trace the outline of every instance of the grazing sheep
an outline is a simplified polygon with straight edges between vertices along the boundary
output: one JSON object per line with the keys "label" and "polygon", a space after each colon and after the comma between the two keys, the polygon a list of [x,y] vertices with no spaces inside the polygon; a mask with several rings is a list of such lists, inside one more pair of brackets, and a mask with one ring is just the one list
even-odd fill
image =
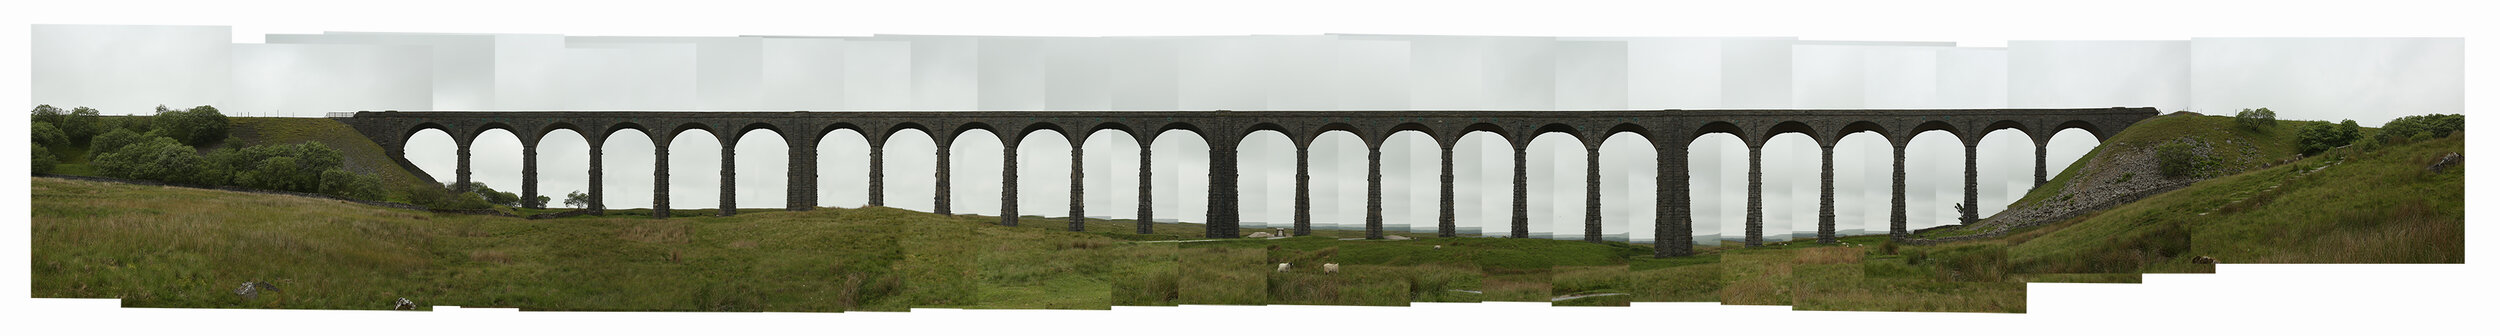
{"label": "grazing sheep", "polygon": [[1290,263],[1279,263],[1277,265],[1276,272],[1282,273],[1284,272],[1288,272],[1290,267]]}
{"label": "grazing sheep", "polygon": [[1433,248],[1437,250],[1442,248],[1442,246],[1440,245],[1434,245]]}
{"label": "grazing sheep", "polygon": [[1322,265],[1325,273],[1332,274],[1338,273],[1339,269],[1339,265],[1335,263],[1326,263]]}
{"label": "grazing sheep", "polygon": [[2218,260],[2212,257],[2208,256],[2199,256],[2192,258],[2191,262],[2197,264],[2218,264]]}
{"label": "grazing sheep", "polygon": [[411,301],[403,297],[398,299],[394,304],[393,309],[396,310],[417,310],[417,305]]}

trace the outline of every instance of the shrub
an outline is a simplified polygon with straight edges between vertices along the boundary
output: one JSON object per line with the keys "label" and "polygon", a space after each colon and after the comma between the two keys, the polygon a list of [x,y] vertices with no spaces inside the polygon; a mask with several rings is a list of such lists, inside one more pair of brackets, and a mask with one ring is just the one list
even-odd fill
{"label": "shrub", "polygon": [[60,109],[47,105],[39,105],[31,110],[32,117],[31,122],[40,123],[52,123],[56,124],[64,122],[66,115]]}
{"label": "shrub", "polygon": [[371,174],[358,174],[349,172],[343,169],[334,168],[321,171],[319,192],[323,194],[355,199],[375,200],[381,198],[382,191],[377,177]]}
{"label": "shrub", "polygon": [[2243,109],[2239,111],[2235,117],[2235,121],[2240,128],[2256,131],[2264,131],[2271,130],[2276,124],[2276,114],[2268,108],[2260,108],[2256,109]]}
{"label": "shrub", "polygon": [[32,143],[42,147],[54,147],[66,145],[68,144],[67,136],[50,122],[38,121],[30,125],[30,134],[32,137]]}
{"label": "shrub", "polygon": [[34,174],[49,174],[58,163],[57,158],[47,149],[40,145],[32,145],[30,151],[32,154],[32,163],[31,172]]}
{"label": "shrub", "polygon": [[466,184],[468,190],[474,193],[482,199],[488,204],[518,207],[522,205],[520,197],[510,192],[506,192],[498,191],[481,182],[473,182]]}
{"label": "shrub", "polygon": [[2190,143],[2183,141],[2178,141],[2156,147],[2155,155],[2157,160],[2159,172],[2166,177],[2185,177],[2197,174],[2202,168],[2198,159],[2193,151],[2193,147]]}
{"label": "shrub", "polygon": [[101,131],[100,113],[95,109],[84,107],[76,107],[60,122],[56,123],[71,142],[83,144],[88,142]]}
{"label": "shrub", "polygon": [[2381,127],[2381,131],[2377,139],[2383,141],[2398,139],[2409,139],[2418,135],[2425,135],[2434,138],[2445,137],[2464,128],[2464,122],[2462,114],[2431,114],[2401,117],[2390,121]]}
{"label": "shrub", "polygon": [[408,203],[434,209],[487,209],[491,206],[478,194],[473,192],[453,193],[445,186],[419,187],[407,190],[407,199]]}
{"label": "shrub", "polygon": [[90,143],[90,153],[108,153],[130,144],[145,140],[146,136],[128,129],[116,129],[95,137]]}
{"label": "shrub", "polygon": [[99,156],[94,161],[94,166],[100,174],[110,177],[147,180],[178,183],[203,183],[206,163],[194,148],[164,137],[156,137],[145,141],[125,146],[113,152]]}
{"label": "shrub", "polygon": [[2348,119],[2340,124],[2329,124],[2323,123],[2311,124],[2302,128],[2297,136],[2298,146],[2303,155],[2314,155],[2336,147],[2347,145],[2357,138],[2359,129],[2358,124]]}
{"label": "shrub", "polygon": [[217,182],[252,188],[304,192],[319,192],[322,186],[321,172],[341,168],[342,154],[317,141],[293,144],[251,146],[238,150],[230,148],[222,148],[209,154],[209,159],[215,170],[227,172],[232,180]]}
{"label": "shrub", "polygon": [[203,105],[186,110],[171,110],[160,106],[157,114],[152,122],[154,127],[164,135],[192,146],[199,146],[225,140],[230,126],[225,116],[212,106]]}

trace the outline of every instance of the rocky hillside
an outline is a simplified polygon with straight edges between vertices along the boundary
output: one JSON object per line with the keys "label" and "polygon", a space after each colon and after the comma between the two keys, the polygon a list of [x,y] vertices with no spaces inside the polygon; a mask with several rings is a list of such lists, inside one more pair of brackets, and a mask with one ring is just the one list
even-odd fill
{"label": "rocky hillside", "polygon": [[[2001,212],[1968,226],[1946,227],[1920,232],[1914,239],[1925,242],[1956,241],[2000,236],[2014,230],[2053,223],[2188,186],[2203,180],[2276,165],[2299,159],[2294,130],[2313,121],[2284,121],[2269,130],[2251,130],[2237,127],[2232,117],[2207,116],[2190,112],[2177,112],[2140,122],[2116,135],[2045,184],[2033,190]],[[2156,155],[2157,147],[2174,143],[2185,143],[2200,163],[2194,173],[2175,177],[2162,175]]]}

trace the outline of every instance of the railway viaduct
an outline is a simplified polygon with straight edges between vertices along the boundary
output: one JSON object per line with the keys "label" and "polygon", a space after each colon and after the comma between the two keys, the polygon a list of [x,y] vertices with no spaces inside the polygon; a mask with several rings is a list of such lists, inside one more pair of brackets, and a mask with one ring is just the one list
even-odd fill
{"label": "railway viaduct", "polygon": [[[1736,135],[1749,150],[1746,246],[1758,246],[1762,240],[1761,148],[1771,137],[1792,132],[1811,137],[1822,149],[1818,242],[1834,241],[1832,149],[1843,136],[1870,131],[1893,145],[1890,230],[1896,239],[1906,235],[1904,150],[1912,136],[1930,131],[1948,131],[1965,146],[1964,204],[1977,204],[1977,149],[1980,138],[1995,130],[2014,129],[2028,134],[2035,145],[2035,182],[2046,181],[2045,148],[2051,135],[2066,129],[2082,129],[2103,140],[2136,122],[2159,114],[2154,108],[2099,108],[2091,109],[1763,110],[1518,111],[1290,111],[804,112],[535,112],[493,111],[359,112],[339,119],[387,150],[404,167],[417,171],[403,156],[408,139],[425,129],[439,130],[455,138],[458,160],[455,182],[469,182],[471,145],[479,134],[499,129],[515,134],[522,144],[524,200],[538,196],[536,148],[540,137],[561,129],[579,133],[589,142],[590,210],[603,210],[601,145],[608,136],[629,129],[654,136],[654,216],[668,216],[669,141],[688,130],[703,130],[719,138],[721,154],[719,215],[735,214],[734,149],[740,136],[757,129],[772,130],[789,142],[788,209],[807,210],[817,205],[816,146],[821,138],[836,130],[855,130],[869,143],[869,205],[883,205],[883,150],[885,139],[903,130],[925,131],[936,143],[935,213],[950,213],[949,144],[964,132],[983,129],[999,136],[1004,146],[1002,225],[1017,225],[1017,144],[1025,137],[1045,129],[1070,137],[1072,167],[1082,167],[1084,137],[1100,130],[1118,130],[1135,137],[1141,148],[1151,146],[1154,136],[1173,129],[1193,132],[1206,140],[1209,150],[1207,237],[1240,237],[1237,149],[1240,140],[1257,130],[1283,133],[1296,146],[1295,233],[1308,234],[1310,223],[1308,148],[1321,133],[1344,131],[1359,137],[1369,149],[1366,237],[1382,238],[1381,149],[1385,139],[1399,132],[1418,132],[1436,141],[1440,151],[1439,236],[1455,235],[1452,148],[1464,134],[1487,131],[1510,142],[1513,152],[1511,237],[1527,237],[1527,144],[1546,132],[1573,136],[1588,148],[1586,240],[1600,240],[1598,146],[1611,135],[1628,131],[1648,140],[1657,153],[1656,256],[1690,255],[1692,237],[1687,147],[1695,138],[1714,133]],[[1070,230],[1083,230],[1083,169],[1071,169]],[[1151,183],[1140,183],[1138,218],[1152,219]],[[1141,151],[1140,181],[1153,176],[1150,149]],[[1137,228],[1142,233],[1152,232],[1148,221]]]}

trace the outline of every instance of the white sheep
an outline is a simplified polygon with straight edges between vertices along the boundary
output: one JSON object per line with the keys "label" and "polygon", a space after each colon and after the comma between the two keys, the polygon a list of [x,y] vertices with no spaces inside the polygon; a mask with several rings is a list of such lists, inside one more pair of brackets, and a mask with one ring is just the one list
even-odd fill
{"label": "white sheep", "polygon": [[1288,272],[1290,267],[1290,263],[1279,263],[1277,265],[1276,272],[1282,273],[1284,272]]}
{"label": "white sheep", "polygon": [[1339,265],[1335,263],[1326,263],[1322,265],[1325,273],[1332,274],[1338,273],[1339,269]]}

